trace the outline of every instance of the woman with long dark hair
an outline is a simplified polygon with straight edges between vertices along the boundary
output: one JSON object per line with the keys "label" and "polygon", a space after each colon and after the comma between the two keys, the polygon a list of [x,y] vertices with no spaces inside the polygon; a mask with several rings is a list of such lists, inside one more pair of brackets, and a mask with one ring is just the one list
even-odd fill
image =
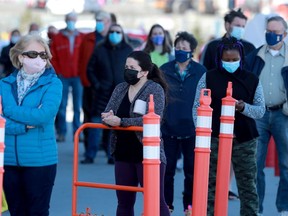
{"label": "woman with long dark hair", "polygon": [[[154,96],[155,113],[162,116],[165,105],[165,94],[166,84],[158,67],[152,63],[150,56],[146,53],[142,51],[133,51],[128,57],[126,61],[124,73],[124,78],[126,82],[117,85],[102,116],[102,121],[106,124],[112,126],[143,126],[143,115],[148,112],[148,105],[150,93]],[[126,131],[112,131],[111,152],[115,159],[115,179],[117,185],[123,185],[136,186],[140,183],[143,187],[143,145],[142,140],[143,136],[142,132]],[[117,191],[118,204],[117,209],[117,216],[134,216],[134,205],[136,198],[136,192]],[[166,164],[166,158],[164,152],[163,144],[161,141],[160,150],[160,216],[166,216],[170,215],[164,196],[164,176]],[[143,103],[143,112],[135,112],[136,103]]]}

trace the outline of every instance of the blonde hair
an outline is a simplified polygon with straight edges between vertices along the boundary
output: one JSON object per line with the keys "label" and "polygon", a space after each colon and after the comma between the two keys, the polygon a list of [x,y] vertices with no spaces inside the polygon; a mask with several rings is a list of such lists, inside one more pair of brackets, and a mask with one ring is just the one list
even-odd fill
{"label": "blonde hair", "polygon": [[19,55],[22,55],[23,52],[28,45],[33,42],[36,42],[40,44],[44,47],[46,54],[47,52],[48,59],[46,59],[47,63],[46,64],[46,68],[50,67],[51,66],[51,62],[50,61],[52,57],[47,41],[44,39],[39,35],[31,35],[29,34],[24,36],[10,49],[9,56],[14,67],[18,69],[20,69],[22,66],[21,62],[19,60]]}

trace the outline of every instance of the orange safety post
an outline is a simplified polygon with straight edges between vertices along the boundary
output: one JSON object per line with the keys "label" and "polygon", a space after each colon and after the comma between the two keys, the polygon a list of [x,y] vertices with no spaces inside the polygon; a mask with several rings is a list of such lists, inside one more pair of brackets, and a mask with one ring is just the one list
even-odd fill
{"label": "orange safety post", "polygon": [[154,105],[153,96],[151,93],[148,110],[148,114],[143,116],[143,168],[144,178],[143,182],[144,188],[144,216],[160,216],[160,116],[154,113]]}
{"label": "orange safety post", "polygon": [[3,186],[3,182],[4,166],[4,151],[5,147],[4,143],[5,133],[5,125],[6,121],[1,115],[3,114],[2,111],[2,99],[0,95],[0,215],[1,215],[2,209]]}
{"label": "orange safety post", "polygon": [[197,112],[196,134],[195,147],[194,177],[193,192],[193,197],[192,216],[207,216],[207,203],[208,189],[209,173],[210,155],[211,135],[212,113],[213,109],[210,107],[211,101],[211,89],[202,89],[200,99],[200,107],[198,107]]}
{"label": "orange safety post", "polygon": [[229,183],[230,175],[231,157],[232,149],[233,135],[235,115],[235,106],[236,100],[232,96],[232,82],[228,82],[228,86],[227,90],[226,95],[222,100],[222,104],[220,122],[219,144],[218,155],[217,170],[216,179],[215,212],[214,216],[223,216],[227,215],[228,211],[228,201]]}

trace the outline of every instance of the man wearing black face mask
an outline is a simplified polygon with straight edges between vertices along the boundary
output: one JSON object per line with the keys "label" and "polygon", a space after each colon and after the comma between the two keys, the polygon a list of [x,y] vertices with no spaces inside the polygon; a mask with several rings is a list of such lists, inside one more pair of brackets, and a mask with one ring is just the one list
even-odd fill
{"label": "man wearing black face mask", "polygon": [[163,71],[169,87],[168,90],[168,103],[163,118],[163,123],[161,127],[164,143],[164,147],[167,160],[167,164],[164,183],[165,199],[169,207],[170,211],[173,211],[174,178],[178,156],[178,152],[181,151],[183,155],[184,167],[184,173],[185,177],[184,181],[183,204],[184,210],[186,215],[190,215],[187,207],[192,204],[192,191],[194,167],[195,130],[195,127],[192,118],[192,108],[194,100],[197,83],[206,70],[203,66],[196,62],[192,59],[195,48],[196,50],[197,42],[193,35],[186,32],[181,32],[176,35],[174,43],[175,51],[175,60],[169,62],[161,66],[161,70]]}
{"label": "man wearing black face mask", "polygon": [[265,35],[267,44],[262,46],[247,56],[246,61],[247,62],[246,67],[259,77],[263,87],[266,109],[264,117],[256,121],[257,128],[260,136],[259,137],[257,149],[257,190],[259,198],[259,215],[262,215],[263,211],[263,203],[265,192],[265,177],[264,173],[265,163],[268,145],[271,135],[274,137],[275,142],[279,159],[280,179],[278,188],[276,206],[281,216],[288,215],[288,159],[287,161],[288,153],[288,104],[287,100],[288,96],[288,67],[287,63],[288,59],[288,46],[283,42],[283,38],[287,35],[287,23],[281,16],[275,16],[267,19],[266,33]]}

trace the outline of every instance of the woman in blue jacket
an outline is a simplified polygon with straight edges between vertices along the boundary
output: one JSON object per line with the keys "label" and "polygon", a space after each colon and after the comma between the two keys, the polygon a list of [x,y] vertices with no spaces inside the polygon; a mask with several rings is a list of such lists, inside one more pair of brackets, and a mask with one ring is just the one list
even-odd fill
{"label": "woman in blue jacket", "polygon": [[38,215],[45,216],[49,215],[49,204],[56,174],[56,165],[58,161],[57,154],[57,145],[55,137],[54,124],[54,120],[60,104],[62,95],[62,85],[50,63],[52,56],[46,42],[38,35],[26,35],[11,49],[9,54],[13,65],[16,69],[12,74],[0,81],[0,94],[2,98],[2,114],[6,121],[5,134],[5,141],[4,164],[5,173],[4,178],[4,189],[11,216],[34,216]]}

